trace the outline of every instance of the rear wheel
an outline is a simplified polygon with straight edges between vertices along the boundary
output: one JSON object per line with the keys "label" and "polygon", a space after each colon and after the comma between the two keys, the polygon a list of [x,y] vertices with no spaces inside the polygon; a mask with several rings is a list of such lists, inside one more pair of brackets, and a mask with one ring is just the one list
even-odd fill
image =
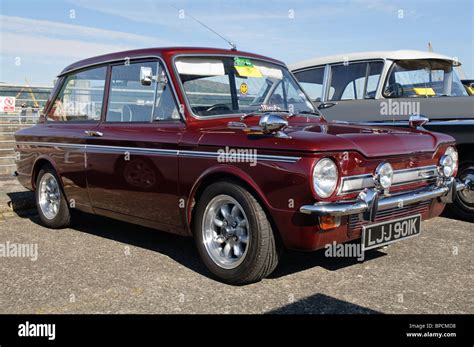
{"label": "rear wheel", "polygon": [[[468,220],[466,221],[474,222],[474,191],[466,190],[457,193],[454,203],[447,206],[447,208],[451,214],[461,219]],[[464,182],[469,175],[474,175],[474,160],[469,160],[467,161],[461,162],[458,172],[458,178]]]}
{"label": "rear wheel", "polygon": [[36,184],[36,201],[39,218],[44,225],[50,228],[62,228],[67,227],[70,223],[70,213],[66,198],[65,197],[61,188],[59,179],[53,168],[49,165],[43,166],[38,174]]}
{"label": "rear wheel", "polygon": [[195,210],[194,235],[198,250],[203,261],[209,270],[217,277],[224,282],[238,285],[256,282],[267,276],[274,270],[278,263],[278,256],[273,231],[265,213],[256,199],[244,188],[237,184],[225,182],[218,182],[205,189],[198,202]]}

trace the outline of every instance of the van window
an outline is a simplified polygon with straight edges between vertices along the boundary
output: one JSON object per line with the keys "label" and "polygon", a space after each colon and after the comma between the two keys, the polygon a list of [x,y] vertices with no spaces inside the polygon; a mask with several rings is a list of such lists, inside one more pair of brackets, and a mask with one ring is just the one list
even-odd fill
{"label": "van window", "polygon": [[104,89],[106,77],[106,67],[100,67],[68,75],[65,79],[60,91],[47,115],[47,120],[60,122],[73,121],[99,121],[101,114],[103,101]]}

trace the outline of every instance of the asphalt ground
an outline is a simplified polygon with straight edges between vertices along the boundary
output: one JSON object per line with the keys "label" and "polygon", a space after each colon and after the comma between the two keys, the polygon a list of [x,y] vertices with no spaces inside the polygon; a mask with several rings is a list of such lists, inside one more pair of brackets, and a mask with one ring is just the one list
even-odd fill
{"label": "asphalt ground", "polygon": [[226,285],[212,279],[199,258],[192,239],[92,215],[80,214],[71,228],[60,230],[50,230],[41,226],[35,210],[32,194],[23,190],[14,180],[2,180],[0,184],[0,244],[33,244],[29,257],[5,256],[0,258],[0,313],[313,313],[474,313],[474,224],[443,217],[423,222],[420,236],[391,245],[387,248],[369,251],[363,263],[353,258],[326,258],[323,250],[309,253],[286,252],[276,270],[269,278],[254,284],[238,287]]}

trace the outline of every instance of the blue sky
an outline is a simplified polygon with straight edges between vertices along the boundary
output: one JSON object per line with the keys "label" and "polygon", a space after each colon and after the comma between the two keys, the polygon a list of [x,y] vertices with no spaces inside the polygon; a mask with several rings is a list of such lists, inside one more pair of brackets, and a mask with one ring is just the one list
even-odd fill
{"label": "blue sky", "polygon": [[398,1],[358,0],[307,0],[287,1],[277,0],[255,1],[247,0],[209,1],[89,0],[0,0],[0,82],[24,83],[25,79],[32,85],[51,85],[54,78],[65,66],[77,60],[100,54],[127,49],[160,46],[197,46],[226,47],[226,43],[203,28],[185,15],[190,13],[236,43],[239,49],[267,55],[291,63],[317,56],[372,50],[385,50],[408,49],[426,50],[430,40],[435,52],[457,57],[462,62],[465,76],[474,79],[474,0],[402,0]]}

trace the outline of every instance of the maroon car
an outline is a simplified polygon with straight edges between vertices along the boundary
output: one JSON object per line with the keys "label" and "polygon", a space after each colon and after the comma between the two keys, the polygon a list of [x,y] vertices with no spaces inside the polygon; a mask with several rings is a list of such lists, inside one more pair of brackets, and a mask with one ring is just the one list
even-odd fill
{"label": "maroon car", "polygon": [[[420,130],[353,125],[343,122],[328,122],[316,111],[306,95],[283,63],[263,56],[232,50],[197,48],[154,48],[116,53],[84,60],[71,65],[62,71],[38,125],[16,132],[16,144],[20,157],[17,163],[17,177],[24,186],[35,191],[39,215],[45,226],[62,229],[70,224],[72,208],[183,235],[194,236],[202,260],[214,275],[227,283],[242,284],[257,281],[269,275],[276,268],[281,248],[310,251],[322,248],[329,244],[359,240],[363,251],[419,234],[421,220],[438,216],[457,190],[472,189],[472,181],[456,182],[457,154],[452,137]],[[412,119],[413,127],[421,125],[422,119]]]}

